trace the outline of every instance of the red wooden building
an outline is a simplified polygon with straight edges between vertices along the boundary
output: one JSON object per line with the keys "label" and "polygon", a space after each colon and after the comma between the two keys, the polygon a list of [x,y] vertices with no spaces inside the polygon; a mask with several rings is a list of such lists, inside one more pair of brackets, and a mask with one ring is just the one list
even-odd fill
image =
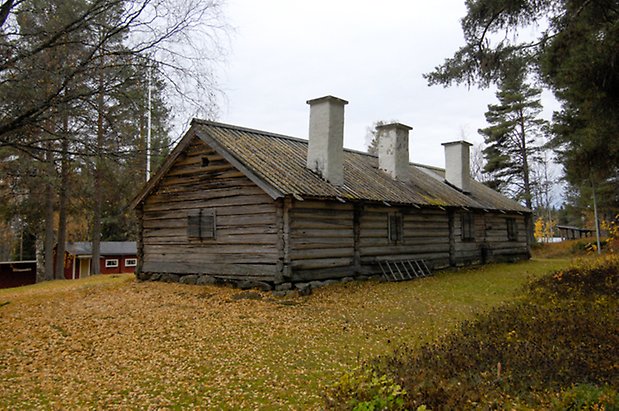
{"label": "red wooden building", "polygon": [[[137,265],[137,253],[136,242],[100,242],[100,262],[99,260],[100,273],[105,274],[134,273]],[[92,249],[92,243],[88,242],[75,242],[66,244],[65,251],[64,274],[66,279],[74,279],[88,277],[91,273]]]}
{"label": "red wooden building", "polygon": [[36,283],[36,261],[32,260],[33,261],[18,261],[0,262],[0,289],[22,286]]}

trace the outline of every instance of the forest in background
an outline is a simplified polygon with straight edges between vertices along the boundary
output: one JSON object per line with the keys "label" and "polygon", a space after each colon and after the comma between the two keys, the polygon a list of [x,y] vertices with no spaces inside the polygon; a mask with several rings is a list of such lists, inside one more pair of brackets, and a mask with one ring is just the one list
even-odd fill
{"label": "forest in background", "polygon": [[[175,109],[209,118],[214,115],[217,89],[211,70],[213,62],[221,55],[220,38],[226,31],[219,0],[5,0],[0,3],[0,188],[3,200],[0,206],[0,260],[38,260],[41,279],[62,278],[61,266],[53,267],[53,247],[58,246],[58,254],[63,255],[65,241],[93,241],[93,261],[98,261],[101,240],[136,240],[135,218],[128,204],[147,179],[147,174],[155,170],[171,149],[171,123]],[[98,273],[98,264],[93,264],[92,273]]]}
{"label": "forest in background", "polygon": [[[483,88],[496,84],[498,105],[489,105],[486,117],[489,127],[478,131],[485,139],[483,174],[489,177],[486,182],[531,206],[538,217],[552,219],[552,203],[547,201],[548,188],[558,183],[558,178],[567,185],[563,206],[553,219],[571,225],[592,228],[602,219],[608,226],[619,219],[619,72],[619,4],[614,0],[550,0],[528,1],[500,0],[466,0],[467,13],[461,21],[465,44],[431,72],[424,75],[430,85],[464,84]],[[539,86],[551,91],[561,105],[548,124],[539,119]],[[547,164],[554,156],[564,175],[549,179]],[[543,172],[535,172],[535,163]]]}

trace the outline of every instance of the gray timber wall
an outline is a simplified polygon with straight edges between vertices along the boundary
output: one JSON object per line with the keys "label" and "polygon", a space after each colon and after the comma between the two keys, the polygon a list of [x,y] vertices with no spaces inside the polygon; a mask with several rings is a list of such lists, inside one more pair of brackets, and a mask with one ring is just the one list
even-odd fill
{"label": "gray timber wall", "polygon": [[354,206],[349,203],[344,204],[336,202],[314,201],[294,201],[288,207],[288,224],[289,230],[288,239],[289,273],[292,281],[302,281],[351,276],[358,271],[355,263],[354,218]]}
{"label": "gray timber wall", "polygon": [[[363,210],[360,221],[360,250],[361,262],[366,273],[375,273],[379,271],[376,262],[380,260],[415,259],[424,259],[434,268],[449,266],[449,224],[446,211],[438,209],[428,209],[385,207],[368,207]],[[402,217],[402,239],[394,243],[389,240],[389,230],[388,216],[392,213],[399,213]]]}
{"label": "gray timber wall", "polygon": [[[490,248],[490,253],[486,262],[491,261],[509,261],[531,257],[527,241],[527,228],[525,224],[525,216],[517,214],[506,214],[488,213],[484,215],[485,239]],[[507,234],[507,218],[511,218],[515,220],[517,233],[515,240],[509,240]]]}
{"label": "gray timber wall", "polygon": [[[462,218],[465,212],[455,211],[453,215],[453,238],[451,258],[452,265],[458,266],[491,262],[511,261],[520,259],[529,258],[529,251],[527,241],[527,234],[524,215],[493,212],[473,212],[473,228],[474,238],[465,240],[462,236]],[[507,219],[513,219],[516,224],[517,232],[516,239],[512,240],[508,238]]]}
{"label": "gray timber wall", "polygon": [[[451,265],[459,266],[496,261],[510,261],[529,257],[524,215],[473,211],[472,238],[462,239],[462,215],[470,212],[432,208],[394,207],[319,201],[292,201],[286,203],[287,228],[286,281],[307,281],[358,275],[380,274],[378,260],[424,259],[432,269],[444,268]],[[402,217],[402,234],[396,242],[389,238],[389,215],[396,213]],[[517,227],[517,239],[509,239],[507,232],[507,219],[514,219]]]}
{"label": "gray timber wall", "polygon": [[[142,236],[140,245],[143,259],[141,273],[199,274],[205,274],[227,279],[250,279],[268,281],[275,281],[281,270],[280,255],[278,248],[281,244],[281,224],[276,203],[252,182],[204,143],[196,138],[171,168],[154,192],[146,198],[141,211]],[[216,235],[214,239],[189,239],[188,234],[188,214],[198,210],[206,210],[215,212]],[[203,167],[203,158],[208,159],[208,165]]]}
{"label": "gray timber wall", "polygon": [[[287,207],[288,227],[287,277],[292,281],[304,281],[360,275],[380,274],[377,260],[411,259],[424,259],[434,268],[449,266],[449,220],[446,212],[441,210],[386,207],[322,201],[291,201]],[[388,215],[397,211],[402,215],[403,231],[401,240],[394,244],[389,240]]]}

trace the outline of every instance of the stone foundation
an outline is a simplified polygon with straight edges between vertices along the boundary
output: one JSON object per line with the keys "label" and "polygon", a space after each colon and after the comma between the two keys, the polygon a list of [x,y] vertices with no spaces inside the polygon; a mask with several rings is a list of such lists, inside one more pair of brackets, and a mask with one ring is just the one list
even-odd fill
{"label": "stone foundation", "polygon": [[345,277],[341,279],[330,279],[318,281],[302,282],[293,283],[289,282],[274,284],[266,282],[247,280],[231,281],[233,280],[225,280],[208,275],[200,274],[184,274],[184,275],[165,273],[156,273],[142,272],[136,274],[137,279],[141,281],[158,281],[172,283],[178,283],[192,285],[231,285],[242,290],[249,290],[253,289],[265,292],[271,291],[273,295],[281,297],[298,295],[303,296],[310,295],[314,289],[337,283],[343,283],[355,281],[364,281],[369,280],[380,281],[381,277],[377,275],[373,276],[367,276]]}

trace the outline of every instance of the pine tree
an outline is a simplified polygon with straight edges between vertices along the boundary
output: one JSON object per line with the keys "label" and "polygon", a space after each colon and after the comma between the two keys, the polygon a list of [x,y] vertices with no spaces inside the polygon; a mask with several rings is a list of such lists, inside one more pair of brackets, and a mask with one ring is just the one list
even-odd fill
{"label": "pine tree", "polygon": [[552,90],[562,106],[561,110],[554,113],[551,142],[564,168],[566,179],[588,204],[592,203],[592,186],[601,194],[599,202],[611,208],[619,206],[619,91],[619,55],[617,47],[619,43],[619,3],[615,0],[466,0],[467,13],[461,21],[465,44],[432,72],[425,75],[429,83],[447,85],[454,83],[474,84],[484,87],[499,83],[504,75],[515,65],[525,63],[528,73]]}
{"label": "pine tree", "polygon": [[494,186],[501,191],[512,196],[515,200],[523,200],[528,209],[533,207],[533,191],[531,177],[531,165],[537,158],[540,148],[536,142],[540,137],[546,122],[538,117],[542,109],[540,101],[541,90],[528,85],[523,71],[519,70],[506,76],[501,83],[499,90],[496,94],[499,104],[490,104],[485,114],[486,120],[491,126],[478,130],[485,140],[486,147],[483,152],[487,162],[484,168],[484,173],[492,173],[495,178]]}
{"label": "pine tree", "polygon": [[366,128],[366,137],[367,153],[374,155],[378,155],[378,135],[377,128],[383,125],[398,122],[395,120],[387,121],[383,120],[379,120],[374,122],[371,126]]}

